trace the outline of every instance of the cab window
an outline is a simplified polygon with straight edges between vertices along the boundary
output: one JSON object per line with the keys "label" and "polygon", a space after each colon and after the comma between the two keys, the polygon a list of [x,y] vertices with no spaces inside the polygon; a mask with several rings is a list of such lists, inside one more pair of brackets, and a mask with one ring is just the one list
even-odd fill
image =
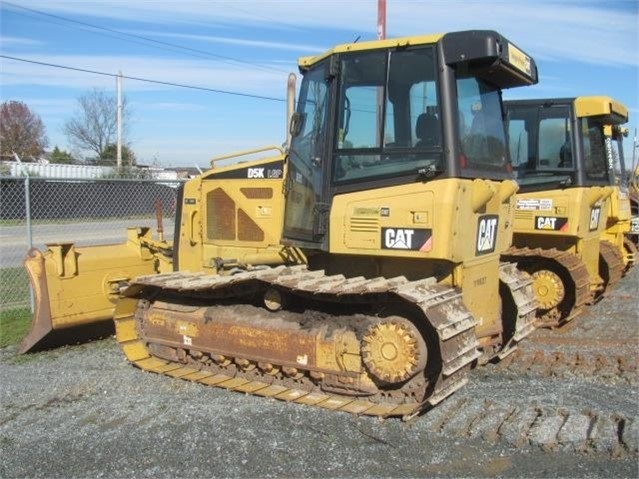
{"label": "cab window", "polygon": [[590,180],[608,180],[608,169],[603,130],[603,126],[598,122],[590,118],[581,118],[581,138],[584,155],[584,166],[586,178]]}
{"label": "cab window", "polygon": [[441,130],[434,48],[430,47],[421,47],[410,50],[390,51],[383,50],[343,55],[340,67],[340,89],[338,99],[338,125],[334,148],[333,182],[337,184],[410,175],[412,182],[419,171],[426,171],[435,173],[442,170],[442,153]]}
{"label": "cab window", "polygon": [[474,168],[481,167],[494,167],[503,168],[507,160],[505,133],[502,117],[500,92],[482,80],[475,77],[457,79],[457,86],[459,125],[462,151],[469,166]]}

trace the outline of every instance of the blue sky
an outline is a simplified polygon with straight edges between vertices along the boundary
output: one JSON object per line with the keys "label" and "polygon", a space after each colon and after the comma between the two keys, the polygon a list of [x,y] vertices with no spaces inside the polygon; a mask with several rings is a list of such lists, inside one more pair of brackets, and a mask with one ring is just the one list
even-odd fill
{"label": "blue sky", "polygon": [[[206,166],[212,156],[269,145],[280,145],[285,138],[285,88],[288,72],[297,72],[297,57],[317,54],[337,44],[376,38],[376,0],[282,0],[262,1],[68,0],[0,0],[1,54],[33,61],[114,74],[121,70],[123,75],[237,93],[241,95],[176,87],[124,79],[124,92],[133,111],[127,140],[141,163],[155,163],[165,166]],[[495,1],[449,0],[387,0],[387,37],[392,37],[470,29],[496,29],[536,59],[540,75],[539,85],[505,91],[504,98],[562,97],[597,94],[612,96],[629,107],[631,135],[624,146],[626,157],[632,158],[632,137],[639,124],[639,4],[638,0]],[[0,100],[22,100],[43,119],[51,147],[70,148],[61,126],[77,111],[77,98],[97,86],[115,94],[115,80],[111,77],[0,58],[1,83]]]}

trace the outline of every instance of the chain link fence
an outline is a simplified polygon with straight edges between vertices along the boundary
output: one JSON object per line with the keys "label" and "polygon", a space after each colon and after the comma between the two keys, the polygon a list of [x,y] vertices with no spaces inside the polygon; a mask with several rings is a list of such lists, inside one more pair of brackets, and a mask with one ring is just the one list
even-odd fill
{"label": "chain link fence", "polygon": [[172,240],[177,193],[181,180],[105,179],[81,180],[77,179],[13,177],[0,177],[0,311],[30,308],[30,285],[22,263],[27,252],[32,246],[44,251],[47,243],[64,242],[73,242],[78,246],[85,246],[122,243],[126,240],[126,228],[132,226],[147,226],[156,229],[156,201],[162,205],[164,233],[165,240]]}

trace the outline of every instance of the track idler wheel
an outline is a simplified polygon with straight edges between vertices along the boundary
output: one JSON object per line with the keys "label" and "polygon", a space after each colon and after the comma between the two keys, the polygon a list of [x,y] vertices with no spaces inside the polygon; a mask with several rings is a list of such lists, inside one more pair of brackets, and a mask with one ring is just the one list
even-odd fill
{"label": "track idler wheel", "polygon": [[364,364],[371,375],[383,382],[393,384],[406,381],[424,369],[427,361],[427,348],[423,337],[414,325],[407,320],[399,317],[391,317],[375,323],[368,328],[362,337],[362,356]]}

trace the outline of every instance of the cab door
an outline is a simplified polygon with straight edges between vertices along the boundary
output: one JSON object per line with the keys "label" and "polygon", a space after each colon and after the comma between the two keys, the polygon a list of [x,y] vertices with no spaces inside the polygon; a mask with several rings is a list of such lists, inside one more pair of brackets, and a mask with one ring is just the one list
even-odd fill
{"label": "cab door", "polygon": [[288,172],[284,190],[285,197],[284,238],[302,246],[319,247],[324,239],[327,226],[328,204],[322,200],[324,193],[324,177],[328,160],[327,154],[329,105],[329,81],[325,62],[306,72],[301,86],[298,107],[292,121],[291,127],[293,135],[288,155]]}

